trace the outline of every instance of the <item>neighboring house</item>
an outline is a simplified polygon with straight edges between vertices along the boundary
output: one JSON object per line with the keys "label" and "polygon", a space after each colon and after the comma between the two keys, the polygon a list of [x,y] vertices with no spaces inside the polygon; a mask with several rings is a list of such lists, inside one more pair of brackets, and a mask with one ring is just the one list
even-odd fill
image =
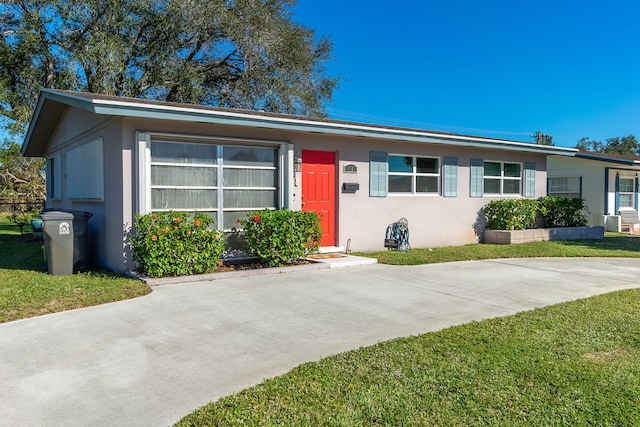
{"label": "neighboring house", "polygon": [[93,262],[118,272],[135,269],[126,239],[136,214],[162,210],[205,211],[214,217],[217,227],[230,231],[250,210],[282,208],[309,210],[321,213],[324,248],[348,247],[357,251],[383,250],[386,227],[401,218],[408,219],[412,247],[438,247],[479,242],[483,228],[482,207],[495,198],[525,197],[532,198],[546,195],[547,155],[573,155],[577,150],[497,139],[276,114],[142,100],[63,91],[42,90],[22,148],[23,155],[47,158],[47,208],[84,210],[93,213],[89,226]]}
{"label": "neighboring house", "polygon": [[607,231],[620,231],[622,227],[621,220],[621,214],[629,213],[639,222],[638,215],[640,163],[640,158],[631,156],[615,155],[602,153],[578,152],[574,157],[558,156],[549,156],[547,165],[548,173],[548,195],[554,195],[580,197],[584,199],[588,209],[588,221],[590,225],[603,225]]}

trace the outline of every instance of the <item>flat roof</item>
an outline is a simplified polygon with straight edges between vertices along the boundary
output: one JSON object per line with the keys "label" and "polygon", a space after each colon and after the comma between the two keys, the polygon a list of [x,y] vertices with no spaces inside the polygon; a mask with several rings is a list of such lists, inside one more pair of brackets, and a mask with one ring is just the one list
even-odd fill
{"label": "flat roof", "polygon": [[324,118],[308,117],[249,110],[235,109],[104,95],[89,93],[46,89],[42,89],[24,140],[22,148],[22,155],[37,157],[44,155],[49,141],[68,107],[72,107],[102,115],[170,120],[252,127],[258,127],[303,132],[378,138],[399,141],[497,149],[573,156],[578,150],[570,148],[540,145],[532,143],[436,131],[343,121]]}

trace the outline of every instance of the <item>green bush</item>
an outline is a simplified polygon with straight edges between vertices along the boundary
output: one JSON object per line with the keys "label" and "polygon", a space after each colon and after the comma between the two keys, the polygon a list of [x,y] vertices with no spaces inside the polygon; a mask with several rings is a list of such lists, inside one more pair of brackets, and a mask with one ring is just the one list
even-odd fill
{"label": "green bush", "polygon": [[583,199],[553,196],[545,196],[536,200],[528,199],[516,199],[494,200],[483,207],[488,229],[499,230],[521,230],[536,227],[536,218],[539,214],[544,220],[544,226],[548,228],[563,227],[572,227],[583,226],[587,224],[587,220],[583,212],[587,207]]}
{"label": "green bush", "polygon": [[488,228],[495,230],[521,230],[534,227],[535,223],[537,210],[537,201],[529,199],[506,199],[502,200],[493,200],[485,206],[484,210]]}
{"label": "green bush", "polygon": [[224,237],[220,231],[211,229],[214,220],[208,215],[201,213],[176,212],[171,211],[137,215],[135,221],[135,234],[130,238],[131,247],[134,252],[134,258],[139,264],[139,268],[142,273],[152,277],[174,276],[204,273],[218,268],[221,255],[224,250]]}
{"label": "green bush", "polygon": [[583,226],[587,224],[586,216],[583,213],[586,208],[585,200],[579,198],[575,198],[551,196],[538,198],[538,208],[544,219],[545,223],[545,227],[553,228],[554,227],[572,227]]}
{"label": "green bush", "polygon": [[309,254],[317,251],[322,235],[319,218],[314,212],[291,211],[286,209],[281,210],[266,210],[249,213],[240,223],[244,231],[244,242],[247,252],[260,258],[270,266],[281,266],[287,264],[294,263],[303,259]]}

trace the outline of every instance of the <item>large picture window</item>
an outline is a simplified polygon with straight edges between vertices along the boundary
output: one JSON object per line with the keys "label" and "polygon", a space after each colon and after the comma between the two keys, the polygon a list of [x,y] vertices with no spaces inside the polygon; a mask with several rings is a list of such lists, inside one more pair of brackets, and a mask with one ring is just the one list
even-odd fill
{"label": "large picture window", "polygon": [[245,218],[247,213],[264,208],[278,208],[278,195],[277,191],[278,173],[277,163],[278,159],[278,150],[273,148],[222,146],[222,163],[221,176],[223,196],[222,198],[223,224],[225,231],[237,225],[237,220]]}
{"label": "large picture window", "polygon": [[521,194],[522,182],[522,165],[518,163],[496,162],[484,161],[484,194],[517,195]]}
{"label": "large picture window", "polygon": [[548,196],[559,196],[577,198],[581,198],[581,177],[550,177],[548,181]]}
{"label": "large picture window", "polygon": [[440,158],[394,155],[388,155],[388,192],[392,194],[439,194],[440,184]]}
{"label": "large picture window", "polygon": [[216,220],[216,227],[228,230],[237,225],[236,220],[246,217],[247,212],[263,209],[278,209],[279,156],[278,149],[269,147],[217,145],[205,143],[189,143],[166,141],[152,141],[151,146],[151,210],[198,211],[208,213]]}

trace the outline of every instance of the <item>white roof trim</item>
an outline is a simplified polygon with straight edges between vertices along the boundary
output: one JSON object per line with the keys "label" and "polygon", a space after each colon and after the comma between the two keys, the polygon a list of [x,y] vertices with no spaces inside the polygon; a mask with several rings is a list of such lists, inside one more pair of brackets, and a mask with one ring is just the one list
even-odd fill
{"label": "white roof trim", "polygon": [[161,110],[172,112],[179,111],[190,114],[218,116],[233,118],[247,118],[255,120],[287,124],[294,123],[305,126],[332,128],[336,130],[347,129],[376,133],[381,132],[402,135],[443,139],[472,141],[500,145],[518,146],[527,149],[535,147],[551,147],[555,150],[564,151],[568,154],[579,151],[573,148],[550,146],[545,146],[522,142],[463,135],[459,135],[416,130],[410,130],[382,127],[368,126],[364,124],[337,123],[328,121],[315,121],[302,118],[279,117],[256,115],[249,113],[212,110],[133,102],[127,101],[118,101],[99,99],[92,99],[91,102],[98,105],[107,105],[116,107]]}
{"label": "white roof trim", "polygon": [[86,110],[96,114],[117,116],[186,121],[198,121],[209,123],[237,126],[249,126],[301,132],[308,132],[412,142],[518,151],[569,156],[574,156],[579,150],[572,148],[540,145],[524,142],[415,129],[407,129],[340,121],[316,119],[268,114],[254,114],[250,111],[230,111],[221,109],[202,107],[190,107],[186,104],[168,105],[151,101],[147,102],[129,98],[103,98],[99,95],[92,96],[88,94],[77,95],[72,92],[43,89],[39,101],[31,121],[23,147],[23,153],[32,138],[33,127],[43,112],[43,104],[47,100]]}

